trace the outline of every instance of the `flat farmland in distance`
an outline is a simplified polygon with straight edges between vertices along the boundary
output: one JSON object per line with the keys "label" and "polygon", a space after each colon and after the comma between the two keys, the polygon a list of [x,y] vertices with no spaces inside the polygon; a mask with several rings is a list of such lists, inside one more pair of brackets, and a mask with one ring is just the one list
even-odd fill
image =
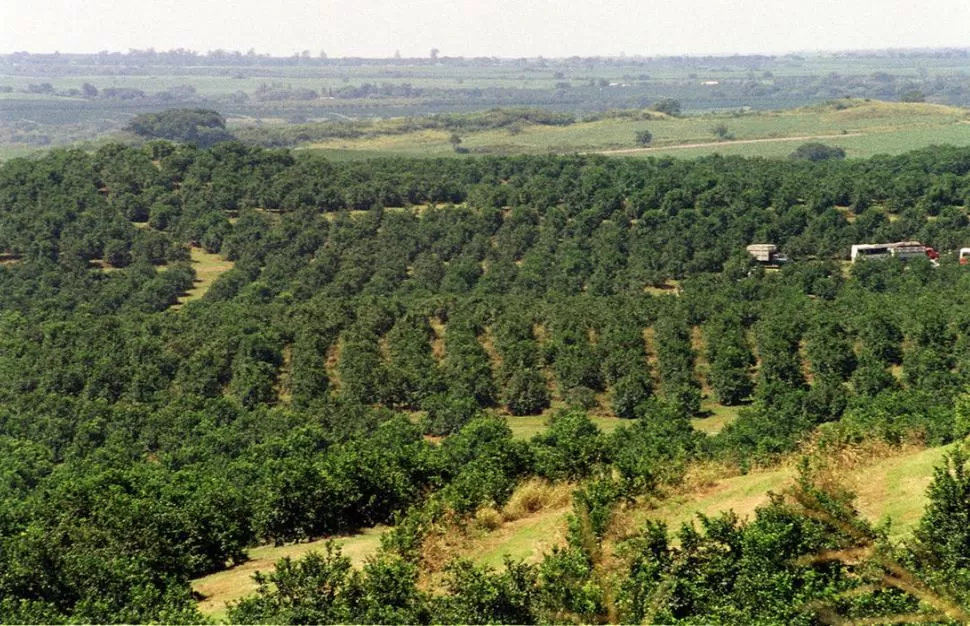
{"label": "flat farmland in distance", "polygon": [[[712,154],[752,156],[775,158],[787,157],[800,143],[816,141],[844,148],[849,158],[861,158],[879,154],[895,154],[930,145],[947,144],[959,146],[970,145],[970,110],[931,104],[912,104],[854,100],[785,111],[710,114],[675,118],[661,115],[649,120],[606,119],[563,126],[528,125],[512,132],[502,129],[463,134],[461,146],[472,154],[488,154],[597,152],[618,156],[672,156],[690,158]],[[456,156],[449,142],[449,132],[424,130],[411,133],[375,136],[357,139],[337,139],[311,144],[308,148],[350,159],[358,152],[360,157],[399,155]],[[647,147],[635,145],[636,133],[645,129],[652,133],[654,141]],[[722,126],[725,139],[720,140],[714,131]]]}

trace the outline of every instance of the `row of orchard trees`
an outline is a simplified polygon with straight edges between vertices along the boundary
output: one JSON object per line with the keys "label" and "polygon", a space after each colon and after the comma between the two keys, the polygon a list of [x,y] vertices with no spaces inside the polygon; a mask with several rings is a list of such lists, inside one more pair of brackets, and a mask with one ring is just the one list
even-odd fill
{"label": "row of orchard trees", "polygon": [[[648,283],[721,270],[749,242],[771,240],[795,258],[845,257],[853,242],[917,239],[949,252],[970,242],[970,225],[964,208],[970,192],[970,152],[958,149],[939,149],[874,160],[817,164],[713,157],[693,161],[608,159],[592,156],[420,160],[388,159],[357,163],[333,163],[317,156],[225,143],[206,150],[154,141],[140,149],[108,144],[92,154],[56,151],[36,160],[13,160],[0,167],[0,253],[77,265],[99,258],[114,267],[184,261],[186,242],[276,274],[304,268],[324,241],[332,258],[312,271],[333,295],[406,289],[455,294],[476,290],[491,294],[512,291],[544,295],[634,293]],[[370,219],[313,220],[313,215],[373,210]],[[461,206],[415,214],[391,209],[427,205]],[[278,213],[293,217],[272,236],[269,232]],[[133,221],[152,228],[132,228]]]}
{"label": "row of orchard trees", "polygon": [[564,542],[535,563],[509,559],[498,569],[458,558],[443,569],[443,585],[432,594],[422,588],[420,548],[423,537],[442,521],[443,503],[451,494],[447,488],[426,506],[412,510],[386,538],[380,551],[357,571],[333,544],[298,561],[282,560],[274,573],[259,577],[258,593],[229,608],[231,623],[573,623],[827,623],[847,621],[866,623],[964,623],[970,619],[970,589],[966,551],[970,547],[965,500],[970,489],[970,458],[960,449],[942,459],[928,489],[926,511],[907,542],[892,542],[852,507],[852,493],[834,486],[831,476],[818,481],[814,468],[804,465],[798,481],[742,520],[731,510],[712,517],[703,516],[670,530],[664,522],[650,521],[634,532],[627,530],[618,550],[603,540],[614,528],[618,504],[635,492],[625,452],[667,449],[668,454],[639,456],[644,470],[660,460],[673,465],[696,452],[675,429],[639,424],[606,438],[578,414],[559,414],[546,437],[532,440],[537,461],[553,451],[553,443],[568,449],[574,463],[556,466],[578,470],[570,477],[585,480],[575,492]]}
{"label": "row of orchard trees", "polygon": [[683,283],[683,295],[597,298],[586,296],[540,301],[512,296],[491,299],[317,298],[287,309],[254,288],[229,301],[193,303],[183,314],[162,317],[79,315],[34,326],[20,313],[6,315],[5,389],[12,396],[22,389],[117,402],[163,403],[173,396],[212,398],[230,394],[247,407],[282,404],[304,409],[331,398],[400,410],[433,411],[436,420],[457,426],[477,408],[503,407],[514,415],[540,413],[556,398],[588,408],[604,406],[620,417],[634,417],[651,398],[673,404],[686,414],[698,415],[702,398],[734,406],[789,391],[811,392],[817,419],[838,420],[850,396],[874,396],[888,389],[918,389],[950,398],[965,382],[970,344],[960,288],[968,279],[959,265],[920,274],[887,263],[876,268],[885,281],[898,281],[890,292],[870,289],[860,277],[850,277],[828,298],[801,293],[794,288],[804,278],[796,266],[777,274],[727,281],[712,278]]}
{"label": "row of orchard trees", "polygon": [[[1,622],[194,621],[187,579],[219,568],[256,541],[297,539],[383,522],[439,492],[460,515],[505,498],[524,475],[578,481],[600,468],[644,488],[692,454],[746,458],[782,454],[823,421],[848,439],[875,434],[895,441],[915,433],[937,443],[967,435],[964,389],[970,377],[970,276],[953,261],[857,264],[848,272],[832,261],[798,261],[771,275],[752,265],[742,246],[758,238],[825,258],[859,238],[922,238],[943,248],[967,234],[963,201],[968,168],[963,150],[943,150],[856,163],[814,165],[713,158],[692,162],[562,157],[336,164],[316,157],[226,145],[204,151],[155,143],[143,148],[105,147],[92,153],[62,152],[0,165],[0,610]],[[507,426],[478,412],[500,406],[515,414],[540,412],[560,398],[576,406],[603,406],[632,421],[618,436],[604,437],[575,411],[530,443],[514,442]],[[185,258],[188,244],[221,252],[233,265],[202,298],[173,311],[168,308],[193,279]],[[734,425],[702,444],[688,422],[705,393],[724,404],[745,405]],[[680,276],[679,295],[653,296],[643,286]],[[465,206],[404,211],[381,205],[465,201]],[[608,485],[585,496],[593,504],[613,497]],[[420,410],[426,421],[418,426],[394,412]],[[453,434],[437,447],[422,434]]]}

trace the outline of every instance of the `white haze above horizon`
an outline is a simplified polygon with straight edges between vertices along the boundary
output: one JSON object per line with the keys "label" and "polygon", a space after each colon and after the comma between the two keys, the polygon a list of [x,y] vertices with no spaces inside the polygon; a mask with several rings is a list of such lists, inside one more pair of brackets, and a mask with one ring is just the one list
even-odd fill
{"label": "white haze above horizon", "polygon": [[397,52],[406,57],[426,57],[434,47],[444,56],[546,57],[640,55],[775,54],[798,51],[970,47],[970,2],[964,0],[672,0],[665,2],[649,0],[319,0],[0,0],[0,52],[91,52],[154,48],[159,51],[181,48],[204,52],[217,49],[247,51],[285,56],[308,49],[314,57],[325,51],[328,56],[390,57]]}

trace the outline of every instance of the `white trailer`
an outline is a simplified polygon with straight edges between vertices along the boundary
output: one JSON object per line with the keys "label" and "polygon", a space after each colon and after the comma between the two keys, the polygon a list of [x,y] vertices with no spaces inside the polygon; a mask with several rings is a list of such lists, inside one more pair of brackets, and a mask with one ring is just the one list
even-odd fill
{"label": "white trailer", "polygon": [[877,244],[854,244],[851,249],[851,259],[853,263],[861,259],[878,259],[899,258],[904,260],[919,257],[928,257],[934,261],[939,257],[936,250],[917,241],[900,242]]}

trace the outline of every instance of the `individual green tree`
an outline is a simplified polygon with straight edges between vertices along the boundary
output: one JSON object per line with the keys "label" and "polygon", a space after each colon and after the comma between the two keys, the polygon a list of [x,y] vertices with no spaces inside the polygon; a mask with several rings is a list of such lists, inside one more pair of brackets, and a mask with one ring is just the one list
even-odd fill
{"label": "individual green tree", "polygon": [[856,357],[851,343],[843,326],[825,313],[821,313],[815,324],[808,331],[805,336],[806,352],[813,374],[817,376],[833,376],[847,381],[856,367]]}
{"label": "individual green tree", "polygon": [[380,390],[384,380],[383,373],[384,369],[377,337],[363,329],[354,329],[346,335],[341,352],[341,357],[337,365],[340,383],[340,393],[347,398],[363,404],[374,404],[380,400]]}
{"label": "individual green tree", "polygon": [[760,361],[758,387],[777,382],[798,389],[804,387],[805,383],[800,352],[801,330],[799,320],[783,316],[779,311],[762,319],[756,327],[755,334]]}
{"label": "individual green tree", "polygon": [[816,142],[809,142],[801,145],[788,156],[793,160],[803,160],[816,162],[830,160],[840,160],[845,158],[846,154],[843,148],[831,146]]}
{"label": "individual green tree", "polygon": [[681,111],[681,103],[677,100],[669,98],[665,98],[653,103],[652,110],[676,117],[680,115]]}
{"label": "individual green tree", "polygon": [[453,151],[458,152],[461,144],[462,144],[462,139],[458,133],[452,133],[449,137],[449,142],[452,147]]}
{"label": "individual green tree", "polygon": [[927,492],[928,500],[924,514],[914,533],[913,553],[921,570],[934,585],[959,598],[965,598],[970,588],[970,504],[970,465],[965,449],[958,448],[945,456],[942,464],[934,469],[933,479]]}
{"label": "individual green tree", "polygon": [[722,123],[717,123],[712,129],[712,133],[720,140],[726,140],[733,139],[734,135],[730,131],[726,124]]}
{"label": "individual green tree", "polygon": [[329,390],[329,380],[325,365],[329,346],[336,338],[329,333],[319,333],[307,328],[297,336],[292,347],[291,378],[291,393],[292,401],[295,405],[303,407],[308,406],[311,402],[325,398]]}
{"label": "individual green tree", "polygon": [[203,148],[234,139],[225,127],[225,119],[216,111],[205,109],[171,109],[158,113],[146,113],[135,116],[126,127],[126,130],[147,138],[156,139],[164,139],[187,142]]}
{"label": "individual green tree", "polygon": [[860,396],[869,397],[874,397],[884,391],[899,388],[899,382],[887,368],[884,362],[867,352],[863,352],[859,360],[858,365],[853,374],[851,380],[853,391]]}
{"label": "individual green tree", "polygon": [[637,409],[653,396],[652,382],[648,373],[642,370],[634,370],[617,380],[611,391],[611,407],[614,414],[618,417],[629,419],[638,417]]}
{"label": "individual green tree", "polygon": [[480,412],[479,404],[473,396],[454,393],[441,393],[430,396],[423,401],[422,407],[426,412],[423,422],[425,431],[429,434],[437,436],[449,435],[458,431]]}
{"label": "individual green tree", "polygon": [[286,557],[277,562],[273,571],[268,574],[257,573],[254,577],[257,587],[255,595],[231,606],[228,611],[229,620],[236,623],[349,623],[357,621],[356,600],[361,580],[355,572],[349,558],[343,556],[334,542],[326,544],[325,553],[312,552],[296,561]]}
{"label": "individual green tree", "polygon": [[539,609],[537,602],[537,572],[535,566],[506,559],[503,569],[496,572],[492,568],[461,559],[453,562],[446,567],[445,589],[447,593],[438,598],[435,606],[433,622],[440,623],[483,624],[488,623],[519,624],[538,623]]}
{"label": "individual green tree", "polygon": [[729,406],[738,404],[749,398],[754,386],[750,371],[754,363],[754,357],[745,337],[740,319],[726,318],[712,321],[705,328],[706,347],[709,365],[708,380],[719,402]]}
{"label": "individual green tree", "polygon": [[502,395],[502,402],[510,413],[517,416],[538,414],[549,407],[550,400],[546,378],[542,374],[534,369],[520,369],[512,373],[505,385]]}
{"label": "individual green tree", "polygon": [[538,474],[552,480],[579,480],[589,475],[593,468],[607,459],[608,455],[605,437],[584,411],[572,409],[559,411],[550,418],[548,428],[544,432],[534,436],[531,442],[535,457],[535,467]]}
{"label": "individual green tree", "polygon": [[665,311],[655,325],[656,348],[661,378],[661,387],[664,397],[676,404],[688,414],[696,414],[700,407],[700,385],[694,374],[694,360],[695,356],[691,343],[691,332],[683,311]]}
{"label": "individual green tree", "polygon": [[665,484],[674,483],[680,479],[697,452],[703,437],[691,425],[689,419],[661,401],[652,401],[641,406],[640,419],[620,427],[609,436],[608,450],[611,463],[629,487],[631,493],[650,493]]}
{"label": "individual green tree", "polygon": [[653,137],[652,133],[648,130],[640,130],[635,133],[635,140],[638,145],[643,146],[647,146],[651,144]]}

